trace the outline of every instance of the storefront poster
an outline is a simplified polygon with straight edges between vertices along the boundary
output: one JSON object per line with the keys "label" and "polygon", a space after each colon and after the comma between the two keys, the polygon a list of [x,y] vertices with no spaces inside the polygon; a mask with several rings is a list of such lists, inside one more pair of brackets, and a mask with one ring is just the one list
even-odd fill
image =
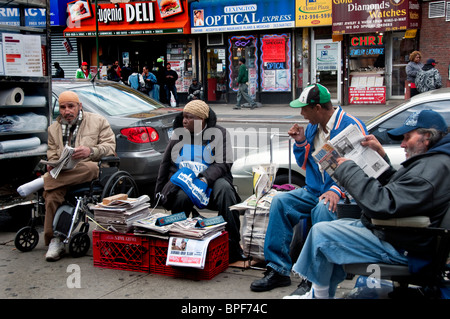
{"label": "storefront poster", "polygon": [[290,28],[295,26],[295,19],[294,12],[295,0],[274,1],[264,0],[254,1],[256,0],[225,0],[207,1],[203,1],[191,3],[191,17],[195,17],[196,11],[201,11],[203,20],[201,22],[195,19],[191,19],[191,33],[223,32],[246,31],[261,29]]}
{"label": "storefront poster", "polygon": [[261,40],[261,47],[262,79],[262,91],[289,91],[291,87],[290,75],[291,63],[291,49],[290,38],[288,34],[269,34],[267,35],[262,35]]}
{"label": "storefront poster", "polygon": [[349,87],[349,104],[386,104],[386,87]]}
{"label": "storefront poster", "polygon": [[338,43],[326,43],[324,44],[316,44],[316,69],[319,71],[325,71],[338,70]]}
{"label": "storefront poster", "polygon": [[2,50],[4,65],[4,74],[14,76],[43,76],[43,72],[41,43],[41,39],[39,35],[27,35],[11,33],[3,33],[2,36],[3,50]]}
{"label": "storefront poster", "polygon": [[296,0],[296,18],[295,16],[296,27],[326,26],[331,25],[332,23],[332,0]]}
{"label": "storefront poster", "polygon": [[158,6],[160,14],[163,19],[183,12],[183,8],[180,2],[182,0],[158,0]]}
{"label": "storefront poster", "polygon": [[411,29],[416,29],[420,27],[420,6],[417,0],[360,0],[358,1],[333,1],[332,7],[333,15],[332,30],[334,35],[390,31],[397,31]]}
{"label": "storefront poster", "polygon": [[89,18],[92,16],[91,8],[88,0],[79,0],[68,3],[68,10],[69,16],[72,22]]}
{"label": "storefront poster", "polygon": [[[98,4],[98,12],[95,12],[95,7],[92,3],[88,5],[91,16],[86,18],[87,11],[82,13],[81,18],[79,17],[73,20],[74,16],[68,19],[68,27],[64,31],[64,37],[96,36],[96,18],[98,21],[98,36],[139,35],[162,34],[190,34],[189,18],[187,10],[183,9],[177,9],[173,7],[169,10],[172,14],[163,16],[159,9],[158,1],[143,1],[141,2],[134,2],[104,3]],[[73,5],[79,2],[89,2],[86,0],[79,0],[68,4],[68,8],[69,12],[73,11]],[[187,0],[176,0],[181,5],[177,8],[185,8],[187,5]]]}

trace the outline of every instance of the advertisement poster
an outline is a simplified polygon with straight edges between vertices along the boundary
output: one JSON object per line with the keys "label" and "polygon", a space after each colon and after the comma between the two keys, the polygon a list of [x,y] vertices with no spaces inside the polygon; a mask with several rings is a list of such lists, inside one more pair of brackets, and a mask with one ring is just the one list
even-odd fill
{"label": "advertisement poster", "polygon": [[183,10],[182,6],[180,2],[182,0],[158,0],[158,6],[160,13],[160,14],[163,19],[183,12]]}
{"label": "advertisement poster", "polygon": [[80,0],[68,3],[68,9],[69,15],[72,21],[73,22],[89,18],[92,16],[90,5],[88,0]]}
{"label": "advertisement poster", "polygon": [[332,0],[296,0],[296,27],[300,27],[323,26],[332,25]]}
{"label": "advertisement poster", "polygon": [[386,104],[386,87],[349,87],[349,104]]}
{"label": "advertisement poster", "polygon": [[261,39],[261,49],[262,53],[261,57],[263,73],[262,74],[262,90],[266,92],[273,91],[286,91],[290,90],[290,65],[291,67],[290,58],[290,37],[286,34],[274,34],[270,35],[264,35]]}
{"label": "advertisement poster", "polygon": [[2,33],[3,50],[4,72],[5,75],[18,76],[43,76],[41,40],[40,35],[32,35],[14,34]]}
{"label": "advertisement poster", "polygon": [[319,44],[319,42],[316,46],[316,63],[318,71],[323,71],[338,70],[338,43],[329,43]]}

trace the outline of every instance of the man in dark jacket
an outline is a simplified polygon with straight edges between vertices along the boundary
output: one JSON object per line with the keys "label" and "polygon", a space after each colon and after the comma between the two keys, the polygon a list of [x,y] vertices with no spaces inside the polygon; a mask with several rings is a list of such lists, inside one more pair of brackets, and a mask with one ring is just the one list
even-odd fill
{"label": "man in dark jacket", "polygon": [[[155,188],[155,194],[160,197],[160,204],[173,213],[185,212],[188,217],[191,212],[195,218],[194,202],[198,208],[207,208],[213,210],[217,210],[227,223],[226,228],[229,234],[230,242],[230,261],[243,260],[243,253],[239,244],[240,240],[240,227],[239,212],[228,208],[241,201],[232,184],[232,177],[231,170],[233,159],[233,155],[230,137],[226,129],[216,124],[216,115],[203,100],[193,100],[186,105],[182,113],[177,116],[173,125],[174,133],[163,155]],[[185,184],[181,185],[178,177],[182,174],[189,176],[195,192],[185,188]]]}
{"label": "man in dark jacket", "polygon": [[[388,132],[391,137],[403,139],[401,146],[406,151],[406,161],[402,162],[403,167],[396,171],[392,168],[377,179],[369,178],[357,164],[350,160],[343,158],[339,159],[335,176],[340,183],[355,200],[362,211],[361,219],[343,219],[315,224],[309,234],[293,270],[313,283],[311,291],[303,295],[288,297],[301,299],[334,297],[337,285],[344,280],[346,275],[341,265],[355,263],[378,263],[407,264],[418,258],[425,260],[429,259],[431,241],[429,237],[396,230],[385,230],[375,229],[376,220],[385,220],[418,216],[429,216],[431,226],[438,226],[449,208],[450,196],[450,185],[448,178],[450,171],[450,135],[447,135],[447,124],[440,114],[431,110],[423,110],[408,117],[403,126]],[[389,161],[381,145],[374,136],[369,134],[361,144],[372,148]]]}
{"label": "man in dark jacket", "polygon": [[176,81],[178,80],[178,76],[177,72],[172,69],[171,68],[171,64],[167,63],[166,67],[165,78],[165,89],[167,101],[167,103],[170,107],[171,92],[172,93],[176,102],[176,106],[178,106],[178,99],[176,85]]}

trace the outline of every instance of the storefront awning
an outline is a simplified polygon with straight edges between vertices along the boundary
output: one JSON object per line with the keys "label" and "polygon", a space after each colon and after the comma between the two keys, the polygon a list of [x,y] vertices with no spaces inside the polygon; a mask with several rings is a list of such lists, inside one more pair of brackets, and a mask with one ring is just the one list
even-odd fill
{"label": "storefront awning", "polygon": [[[190,34],[190,23],[187,8],[187,1],[183,1],[179,0],[180,4],[178,9],[172,10],[172,14],[163,18],[164,14],[159,8],[157,2],[137,2],[110,4],[98,4],[98,36],[105,36],[147,35],[170,34]],[[70,26],[64,30],[64,37],[92,37],[96,36],[95,10],[95,5],[90,4],[88,0],[79,0],[68,4],[69,18]],[[76,7],[76,13],[73,6],[78,3],[84,3],[88,10],[84,10],[80,15],[78,11],[79,6]]]}

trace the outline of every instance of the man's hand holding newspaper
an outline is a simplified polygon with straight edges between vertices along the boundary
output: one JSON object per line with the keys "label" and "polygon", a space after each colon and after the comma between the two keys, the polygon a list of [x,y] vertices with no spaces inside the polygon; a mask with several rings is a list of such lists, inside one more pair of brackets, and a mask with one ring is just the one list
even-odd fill
{"label": "man's hand holding newspaper", "polygon": [[61,154],[59,160],[55,161],[49,161],[41,160],[41,163],[53,168],[50,171],[51,176],[56,179],[58,176],[61,170],[66,170],[74,168],[80,160],[81,161],[84,157],[82,152],[75,152],[76,149],[66,145]]}

